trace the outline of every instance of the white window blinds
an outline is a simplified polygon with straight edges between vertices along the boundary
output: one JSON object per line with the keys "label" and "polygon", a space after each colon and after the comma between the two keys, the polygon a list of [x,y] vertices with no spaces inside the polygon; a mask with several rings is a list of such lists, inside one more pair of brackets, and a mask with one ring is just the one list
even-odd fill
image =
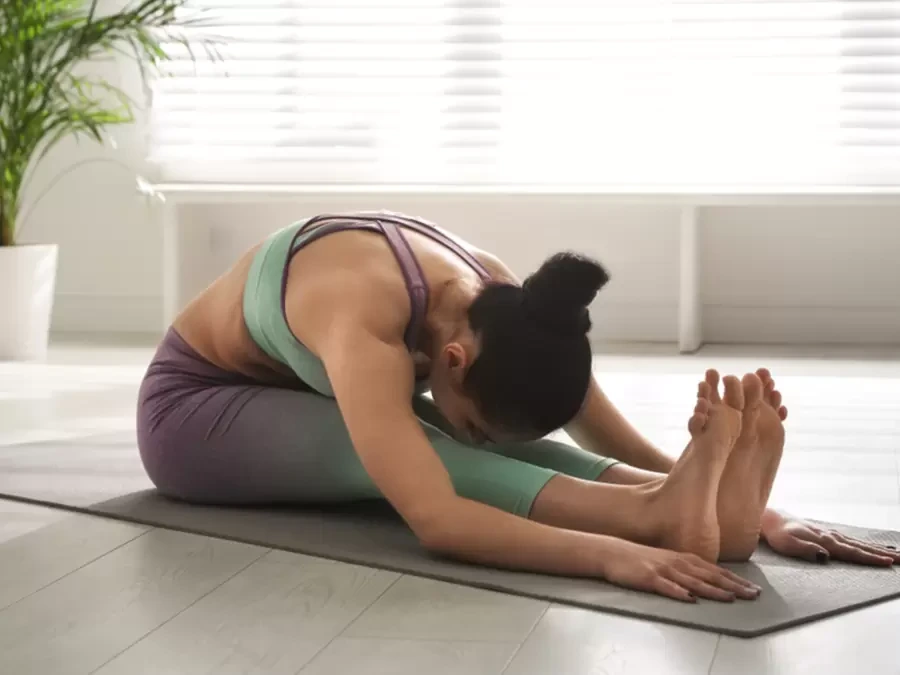
{"label": "white window blinds", "polygon": [[709,2],[624,0],[194,0],[192,7],[210,12],[212,32],[226,41],[219,49],[224,62],[190,61],[187,51],[171,46],[170,76],[155,83],[152,113],[152,156],[166,180],[386,184],[514,184],[595,186],[599,187],[900,185],[900,2],[722,0]]}

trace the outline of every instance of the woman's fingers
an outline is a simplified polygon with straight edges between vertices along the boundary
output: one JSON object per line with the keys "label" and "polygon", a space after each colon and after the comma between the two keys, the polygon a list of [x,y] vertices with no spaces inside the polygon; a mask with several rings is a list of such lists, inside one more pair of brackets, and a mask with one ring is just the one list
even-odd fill
{"label": "woman's fingers", "polygon": [[900,551],[893,549],[886,548],[886,547],[872,542],[868,542],[844,535],[838,532],[830,532],[831,536],[841,543],[848,545],[879,556],[890,557],[894,563],[900,563]]}
{"label": "woman's fingers", "polygon": [[829,552],[832,558],[859,564],[878,566],[891,566],[895,560],[891,557],[881,553],[876,553],[870,552],[861,547],[845,543],[832,534],[826,534],[822,539],[822,544]]}
{"label": "woman's fingers", "polygon": [[[691,561],[694,567],[701,569],[717,578],[719,578],[755,592],[758,594],[763,589],[756,584],[740,576],[728,569],[708,562],[698,557]],[[703,578],[708,580],[708,576]]]}
{"label": "woman's fingers", "polygon": [[[781,542],[777,549],[782,554],[807,560],[811,562],[826,563],[830,558],[829,551],[823,546],[811,540],[801,539],[795,536],[791,536],[788,540]],[[821,539],[819,536],[815,539]]]}
{"label": "woman's fingers", "polygon": [[652,590],[661,595],[685,602],[696,603],[696,597],[689,591],[674,581],[658,573],[654,578],[652,584]]}
{"label": "woman's fingers", "polygon": [[747,581],[725,569],[713,566],[711,568],[698,566],[694,566],[691,571],[695,576],[707,583],[730,592],[743,599],[751,600],[757,598],[761,592],[761,588],[751,582]]}
{"label": "woman's fingers", "polygon": [[733,602],[736,598],[735,593],[720,588],[704,581],[694,574],[688,571],[682,571],[672,568],[668,573],[672,579],[680,586],[689,590],[696,596],[724,602]]}

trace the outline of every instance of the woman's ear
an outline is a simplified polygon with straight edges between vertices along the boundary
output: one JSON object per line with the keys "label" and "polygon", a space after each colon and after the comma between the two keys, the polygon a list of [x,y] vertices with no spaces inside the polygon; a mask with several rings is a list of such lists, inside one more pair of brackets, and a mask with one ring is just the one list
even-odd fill
{"label": "woman's ear", "polygon": [[458,342],[451,342],[444,347],[444,357],[447,368],[455,384],[461,385],[469,364],[469,359],[468,354],[463,345]]}

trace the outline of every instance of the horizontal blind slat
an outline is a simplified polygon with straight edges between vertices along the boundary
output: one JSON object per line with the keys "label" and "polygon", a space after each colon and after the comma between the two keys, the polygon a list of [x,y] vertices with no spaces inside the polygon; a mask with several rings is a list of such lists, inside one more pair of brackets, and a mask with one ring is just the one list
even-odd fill
{"label": "horizontal blind slat", "polygon": [[900,182],[900,1],[806,2],[651,0],[620,1],[570,0],[557,4],[542,0],[316,0],[192,0],[191,8],[205,11],[211,27],[188,29],[187,35],[220,34],[225,63],[194,62],[188,51],[170,43],[166,77],[154,83],[151,121],[152,157],[168,171],[250,176],[256,170],[290,180],[356,180],[361,182],[435,180],[613,181],[618,180],[756,180]]}

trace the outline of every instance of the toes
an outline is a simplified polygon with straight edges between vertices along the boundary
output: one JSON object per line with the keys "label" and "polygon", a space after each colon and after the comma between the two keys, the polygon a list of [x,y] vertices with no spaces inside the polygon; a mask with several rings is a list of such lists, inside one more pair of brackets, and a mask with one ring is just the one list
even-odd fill
{"label": "toes", "polygon": [[719,373],[713,369],[708,369],[705,374],[705,380],[708,385],[710,390],[709,397],[712,402],[717,403],[722,401],[719,392]]}
{"label": "toes", "polygon": [[749,373],[742,378],[742,385],[745,409],[755,408],[762,402],[763,392],[763,382],[757,374]]}
{"label": "toes", "polygon": [[701,381],[698,385],[698,389],[697,396],[698,399],[704,399],[708,400],[710,398],[711,392],[709,384],[705,381]]}
{"label": "toes", "polygon": [[785,421],[788,415],[788,411],[786,407],[784,406],[780,406],[777,411],[779,417],[782,422]]}
{"label": "toes", "polygon": [[744,393],[741,381],[737,378],[733,376],[726,376],[723,380],[724,384],[725,394],[724,400],[728,406],[737,410],[743,410],[745,402],[744,399]]}
{"label": "toes", "polygon": [[709,413],[710,403],[707,399],[701,398],[698,400],[694,410],[695,413],[699,413],[705,415]]}
{"label": "toes", "polygon": [[695,412],[688,421],[688,429],[692,436],[696,436],[702,432],[706,424],[707,416],[705,413]]}
{"label": "toes", "polygon": [[781,404],[781,394],[776,391],[776,385],[769,370],[764,368],[759,368],[756,373],[763,383],[763,399],[770,404],[773,408],[778,409]]}

